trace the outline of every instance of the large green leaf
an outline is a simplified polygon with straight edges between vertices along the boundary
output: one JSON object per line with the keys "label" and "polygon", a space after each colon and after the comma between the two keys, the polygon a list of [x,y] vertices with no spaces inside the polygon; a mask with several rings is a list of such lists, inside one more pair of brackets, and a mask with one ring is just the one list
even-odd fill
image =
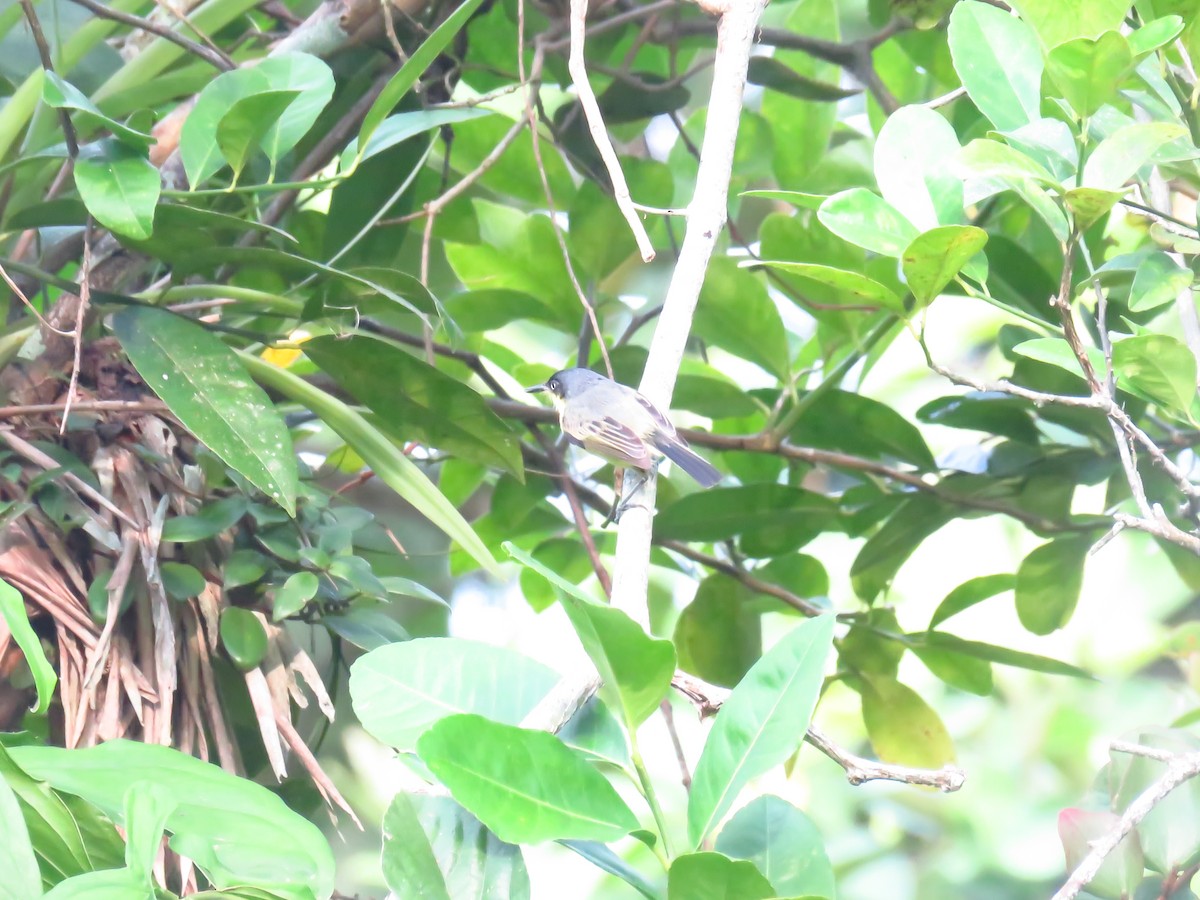
{"label": "large green leaf", "polygon": [[379,417],[379,425],[402,441],[419,441],[470,460],[504,468],[523,480],[524,472],[519,441],[510,428],[492,412],[481,396],[458,380],[431,366],[392,343],[366,335],[343,338],[323,336],[304,342],[304,353]]}
{"label": "large green leaf", "polygon": [[1106,32],[1120,27],[1130,7],[1130,0],[1061,0],[1061,2],[1047,3],[1042,0],[1014,0],[1013,6],[1024,21],[1030,23],[1045,47],[1050,48],[1079,37],[1095,38]]}
{"label": "large green leaf", "polygon": [[155,208],[161,192],[161,175],[143,153],[114,139],[105,139],[82,147],[74,165],[74,178],[80,196],[90,213],[100,223],[118,234],[140,240],[148,238],[153,230]]}
{"label": "large green leaf", "polygon": [[716,488],[688,495],[663,508],[656,518],[655,529],[659,538],[692,541],[716,541],[741,535],[745,551],[752,556],[773,556],[796,549],[823,531],[840,529],[837,506],[826,497],[803,489],[779,484],[754,484],[725,488]]}
{"label": "large green leaf", "polygon": [[20,648],[34,679],[38,700],[35,712],[42,715],[49,708],[58,680],[56,672],[47,657],[40,638],[31,625],[23,597],[20,591],[4,581],[0,581],[0,613],[12,637]]}
{"label": "large green leaf", "polygon": [[635,816],[602,774],[554,735],[498,723],[477,715],[457,714],[441,719],[418,740],[417,751],[423,761],[460,803],[478,817],[499,838],[510,843],[535,843],[557,839],[612,841],[639,827]]}
{"label": "large green leaf", "polygon": [[870,537],[860,550],[850,570],[851,581],[857,594],[869,602],[888,586],[900,567],[923,541],[953,518],[955,512],[935,498],[925,494],[918,494],[902,502],[879,530]]}
{"label": "large green leaf", "polygon": [[165,402],[186,428],[218,456],[293,515],[298,481],[297,465],[288,428],[265,392],[250,379],[235,353],[206,329],[186,318],[154,307],[130,306],[113,317],[113,329],[136,369],[151,389]]}
{"label": "large green leaf", "polygon": [[832,232],[853,244],[882,255],[896,258],[900,257],[921,231],[880,196],[864,188],[853,188],[831,196],[824,201],[818,211],[819,220]]}
{"label": "large green leaf", "polygon": [[999,664],[1062,676],[1089,679],[1094,677],[1083,669],[1061,661],[1037,655],[976,641],[969,641],[947,633],[930,631],[922,633],[909,634],[904,641],[911,647],[927,646],[943,652],[952,652]]}
{"label": "large green leaf", "polygon": [[1078,38],[1053,47],[1047,55],[1046,74],[1079,116],[1086,118],[1092,116],[1105,104],[1115,98],[1119,86],[1133,72],[1134,62],[1132,52],[1125,37],[1116,31],[1109,31],[1096,38]]}
{"label": "large green leaf", "polygon": [[786,334],[778,311],[759,278],[738,266],[731,257],[716,257],[709,266],[696,311],[693,333],[714,345],[757,364],[780,379],[787,377],[789,364]]}
{"label": "large green leaf", "polygon": [[783,261],[764,260],[756,264],[796,274],[821,283],[853,296],[858,302],[876,305],[893,312],[904,313],[903,301],[888,287],[860,273],[818,264]]}
{"label": "large green leaf", "polygon": [[816,704],[833,635],[834,617],[826,615],[806,621],[793,629],[756,663],[725,701],[695,769],[688,807],[688,835],[693,845],[698,847],[717,825],[749,781],[782,763],[800,747]]}
{"label": "large green leaf", "polygon": [[668,875],[668,900],[760,900],[777,896],[773,886],[751,861],[733,860],[721,853],[713,852],[700,852],[681,855],[672,862]]}
{"label": "large green leaf", "polygon": [[631,733],[657,708],[669,689],[675,668],[675,652],[671,642],[652,638],[626,614],[618,609],[598,604],[573,585],[510,543],[504,543],[504,549],[521,564],[535,571],[557,588],[562,605],[584,648],[602,677],[601,693],[611,707],[622,712],[625,724]]}
{"label": "large green leaf", "polygon": [[462,897],[485,897],[497,900],[528,900],[530,893],[529,879],[520,848],[502,841],[484,827],[481,822],[450,798],[397,794],[384,816],[382,866],[384,879],[395,896],[439,900]]}
{"label": "large green leaf", "polygon": [[74,109],[84,112],[93,117],[112,133],[115,138],[137,150],[143,150],[156,142],[155,138],[149,134],[129,127],[103,114],[88,98],[84,93],[53,71],[47,69],[44,73],[43,92],[43,99],[48,105],[61,109]]}
{"label": "large green leaf", "polygon": [[13,747],[9,752],[16,763],[33,777],[46,781],[57,790],[80,796],[92,803],[116,821],[124,824],[125,796],[134,785],[154,784],[175,807],[165,819],[172,849],[192,859],[220,889],[250,882],[292,900],[328,897],[333,889],[334,864],[330,846],[315,826],[287,807],[277,795],[250,780],[239,778],[213,765],[166,747],[115,739],[96,747],[71,750],[49,747]]}
{"label": "large green leaf", "polygon": [[931,618],[928,628],[932,629],[951,617],[989,598],[1014,589],[1015,585],[1015,576],[1008,574],[994,574],[996,575],[976,576],[961,584],[949,593],[938,606]]}
{"label": "large green leaf", "polygon": [[903,107],[887,118],[877,137],[874,153],[874,170],[883,199],[914,225],[923,231],[964,221],[962,181],[945,164],[960,152],[960,144],[954,129],[946,119],[936,111],[915,105]]}
{"label": "large green leaf", "polygon": [[877,677],[863,679],[861,690],[863,719],[873,749],[881,760],[902,765],[936,769],[954,760],[953,743],[939,716],[915,691],[893,679]]}
{"label": "large green leaf", "polygon": [[948,42],[955,69],[972,101],[999,131],[1010,131],[1040,118],[1042,55],[1033,30],[1025,23],[1006,12],[983,2],[965,0],[954,6],[949,22]]}
{"label": "large green leaf", "polygon": [[555,685],[558,677],[551,669],[512,650],[460,639],[430,637],[379,647],[357,660],[351,668],[350,691],[355,714],[365,729],[383,743],[403,751],[411,751],[423,733],[444,716],[456,713],[477,713],[503,723],[518,724]]}
{"label": "large green leaf", "polygon": [[835,898],[836,890],[833,869],[817,826],[799,809],[779,797],[764,795],[756,798],[737,812],[721,829],[716,842],[716,850],[732,858],[748,860],[769,880],[774,890],[773,896]]}
{"label": "large green leaf", "polygon": [[381,480],[412,505],[459,545],[487,570],[495,572],[497,567],[494,558],[460,513],[437,489],[420,468],[390,440],[358,413],[342,402],[293,374],[251,354],[241,353],[239,358],[255,378],[303,404],[318,416],[353,449]]}
{"label": "large green leaf", "polygon": [[936,462],[920,431],[910,422],[888,405],[859,393],[834,389],[820,391],[810,400],[802,398],[803,412],[788,436],[794,443],[879,459],[893,459],[913,464],[923,470],[930,471],[936,468]]}
{"label": "large green leaf", "polygon": [[[241,67],[217,76],[201,91],[181,130],[179,151],[190,185],[195,188],[219,171],[225,161],[234,162],[225,155],[221,139],[222,122],[243,101],[256,96],[274,94],[276,98],[250,102],[226,127],[226,144],[233,147],[227,133],[234,130],[241,136],[237,142],[241,162],[256,146],[265,153],[273,168],[309,130],[333,95],[334,79],[329,67],[316,57],[300,53],[285,53],[265,58],[254,66]],[[256,109],[261,118],[255,120],[252,116]],[[291,100],[285,94],[295,94]]]}
{"label": "large green leaf", "polygon": [[31,900],[42,895],[41,876],[30,837],[16,794],[5,778],[0,777],[0,863],[3,867],[4,876],[0,881],[0,900]]}
{"label": "large green leaf", "polygon": [[1122,385],[1150,397],[1176,416],[1186,416],[1196,396],[1197,390],[1197,361],[1186,345],[1172,336],[1163,334],[1144,334],[1125,338],[1112,344],[1112,365]]}
{"label": "large green leaf", "polygon": [[1088,157],[1083,169],[1083,187],[1107,191],[1115,191],[1121,188],[1162,146],[1187,134],[1186,128],[1176,123],[1157,123],[1136,123],[1122,127],[1099,143]]}
{"label": "large green leaf", "polygon": [[1017,613],[1023,626],[1034,634],[1045,635],[1065,626],[1073,613],[1082,587],[1084,563],[1093,540],[1088,537],[1068,537],[1056,540],[1036,548],[1025,557],[1017,572],[1015,588]]}
{"label": "large green leaf", "polygon": [[61,882],[44,895],[49,900],[156,900],[157,895],[155,891],[144,884],[137,873],[125,866],[125,868],[87,872]]}
{"label": "large green leaf", "polygon": [[673,638],[679,657],[680,668],[714,684],[730,687],[736,685],[762,655],[762,635],[761,614],[753,605],[756,594],[737,580],[715,572],[701,582],[692,600],[682,611],[676,621]]}
{"label": "large green leaf", "polygon": [[231,105],[218,122],[216,130],[216,141],[222,156],[232,169],[234,182],[239,179],[242,171],[267,134],[299,94],[293,90],[270,90],[251,94],[241,98]]}
{"label": "large green leaf", "polygon": [[1156,308],[1174,300],[1191,285],[1195,277],[1191,270],[1175,262],[1170,255],[1162,251],[1154,251],[1141,259],[1134,274],[1128,301],[1130,312],[1140,312]]}
{"label": "large green leaf", "polygon": [[902,260],[903,271],[914,296],[923,305],[932,302],[984,246],[988,239],[987,232],[974,226],[946,225],[922,233],[905,249]]}

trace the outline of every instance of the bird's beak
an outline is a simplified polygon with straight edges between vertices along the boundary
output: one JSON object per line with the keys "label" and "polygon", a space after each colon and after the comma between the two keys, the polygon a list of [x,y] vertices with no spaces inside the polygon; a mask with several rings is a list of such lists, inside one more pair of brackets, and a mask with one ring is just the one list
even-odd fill
{"label": "bird's beak", "polygon": [[527,393],[534,393],[543,392],[547,390],[546,384],[540,384],[530,387],[526,388]]}

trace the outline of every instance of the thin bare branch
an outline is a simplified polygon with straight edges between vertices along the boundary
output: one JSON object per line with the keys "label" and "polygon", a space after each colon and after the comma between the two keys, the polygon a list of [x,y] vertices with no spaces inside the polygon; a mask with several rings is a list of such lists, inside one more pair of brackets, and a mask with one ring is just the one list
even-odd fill
{"label": "thin bare branch", "polygon": [[[170,28],[141,17],[113,9],[95,0],[71,0],[69,1],[87,9],[100,18],[109,19],[160,37],[176,45],[222,71],[228,71],[237,67],[236,63],[217,46],[205,46],[187,38]],[[198,30],[185,20],[185,24],[198,34]]]}

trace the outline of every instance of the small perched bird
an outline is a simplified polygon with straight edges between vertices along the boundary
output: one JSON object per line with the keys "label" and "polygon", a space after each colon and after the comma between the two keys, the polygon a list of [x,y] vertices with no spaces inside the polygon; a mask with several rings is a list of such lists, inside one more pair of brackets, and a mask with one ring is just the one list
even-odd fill
{"label": "small perched bird", "polygon": [[652,470],[665,455],[705,488],[710,487],[722,479],[719,471],[689,448],[687,444],[664,414],[639,392],[588,369],[570,368],[555,373],[545,383],[528,388],[529,393],[548,392],[559,414],[561,428],[571,442],[618,466],[632,467],[645,471]]}

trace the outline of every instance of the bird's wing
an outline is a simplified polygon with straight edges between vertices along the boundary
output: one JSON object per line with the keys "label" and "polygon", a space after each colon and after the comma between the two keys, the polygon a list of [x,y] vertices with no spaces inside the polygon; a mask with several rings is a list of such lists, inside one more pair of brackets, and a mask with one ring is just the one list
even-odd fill
{"label": "bird's wing", "polygon": [[633,430],[611,417],[605,417],[575,424],[568,434],[571,439],[596,455],[615,463],[645,469],[651,468],[655,460],[651,449]]}
{"label": "bird's wing", "polygon": [[675,435],[676,429],[666,416],[647,398],[639,392],[633,392],[637,401],[649,414],[653,420],[659,432],[665,435]]}

